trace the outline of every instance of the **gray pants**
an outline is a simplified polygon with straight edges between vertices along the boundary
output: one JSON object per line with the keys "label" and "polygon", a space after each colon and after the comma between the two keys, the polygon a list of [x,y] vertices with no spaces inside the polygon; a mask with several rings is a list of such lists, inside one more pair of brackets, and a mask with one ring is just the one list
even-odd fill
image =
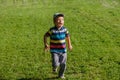
{"label": "gray pants", "polygon": [[63,76],[66,68],[67,54],[68,53],[51,53],[52,55],[52,65],[53,69],[59,66],[60,66],[59,72],[58,76]]}

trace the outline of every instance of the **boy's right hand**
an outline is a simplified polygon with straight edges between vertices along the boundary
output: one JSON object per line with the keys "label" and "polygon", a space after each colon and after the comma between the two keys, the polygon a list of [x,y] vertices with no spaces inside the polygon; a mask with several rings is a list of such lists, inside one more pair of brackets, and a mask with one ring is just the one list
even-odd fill
{"label": "boy's right hand", "polygon": [[50,48],[48,44],[46,44],[44,50],[46,52],[50,50]]}

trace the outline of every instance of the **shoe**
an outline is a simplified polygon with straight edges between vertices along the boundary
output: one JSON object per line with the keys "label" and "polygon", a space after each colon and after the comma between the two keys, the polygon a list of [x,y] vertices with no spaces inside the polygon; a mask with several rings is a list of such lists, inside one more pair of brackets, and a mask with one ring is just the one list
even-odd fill
{"label": "shoe", "polygon": [[61,76],[58,78],[65,79],[65,77],[63,76]]}
{"label": "shoe", "polygon": [[57,73],[57,68],[54,68],[53,71],[53,73]]}
{"label": "shoe", "polygon": [[56,73],[57,71],[57,69],[53,70],[53,73]]}

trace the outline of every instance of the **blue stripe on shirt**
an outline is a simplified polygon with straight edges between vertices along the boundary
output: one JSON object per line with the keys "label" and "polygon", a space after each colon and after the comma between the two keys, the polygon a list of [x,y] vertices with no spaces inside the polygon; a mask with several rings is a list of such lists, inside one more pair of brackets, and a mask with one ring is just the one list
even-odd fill
{"label": "blue stripe on shirt", "polygon": [[50,49],[50,52],[53,53],[66,53],[66,49],[65,48],[63,49]]}
{"label": "blue stripe on shirt", "polygon": [[61,35],[57,34],[55,35],[51,35],[50,39],[55,40],[61,40],[65,39],[65,34],[59,34]]}

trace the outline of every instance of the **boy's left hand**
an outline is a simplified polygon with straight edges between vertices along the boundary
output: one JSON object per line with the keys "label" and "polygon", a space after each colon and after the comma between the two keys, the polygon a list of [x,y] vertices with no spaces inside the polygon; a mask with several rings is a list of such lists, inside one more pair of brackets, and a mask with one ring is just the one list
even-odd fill
{"label": "boy's left hand", "polygon": [[67,47],[69,48],[68,49],[71,51],[73,47],[71,45]]}

